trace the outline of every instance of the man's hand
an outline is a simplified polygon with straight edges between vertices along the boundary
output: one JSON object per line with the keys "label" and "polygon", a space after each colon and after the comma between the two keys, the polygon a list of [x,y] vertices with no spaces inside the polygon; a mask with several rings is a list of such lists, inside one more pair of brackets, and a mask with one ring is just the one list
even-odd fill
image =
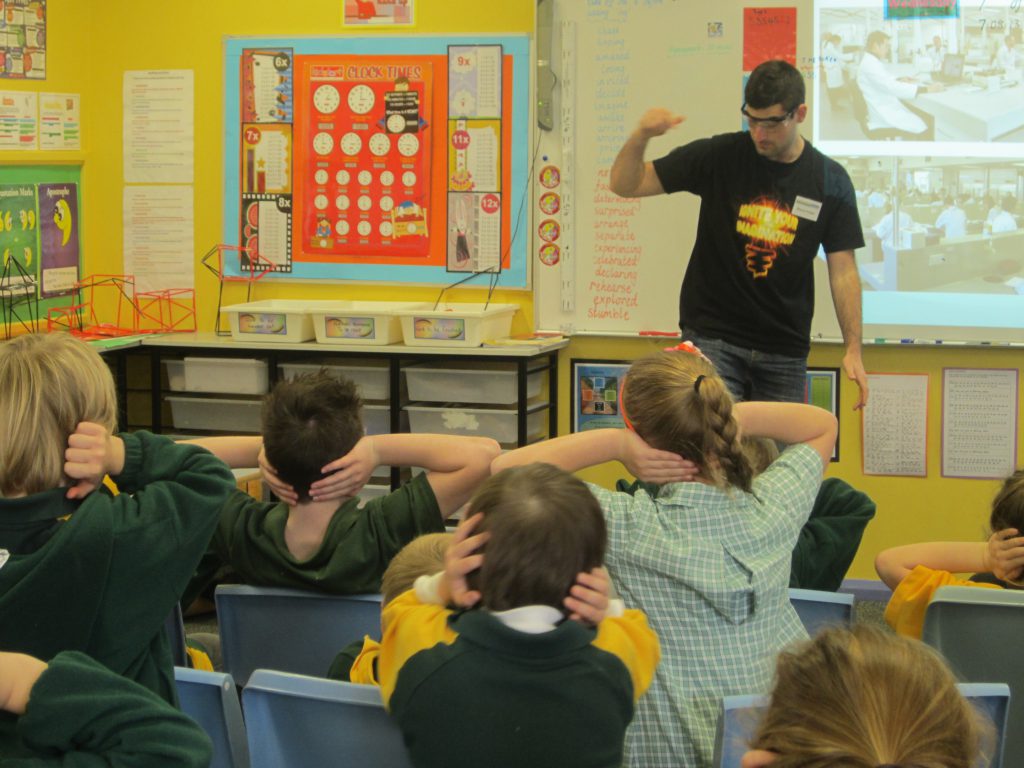
{"label": "man's hand", "polygon": [[637,130],[644,138],[648,139],[660,136],[682,123],[687,118],[676,114],[665,108],[653,108],[645,112],[638,123]]}
{"label": "man's hand", "polygon": [[852,350],[848,349],[842,360],[842,365],[846,375],[849,380],[856,382],[859,389],[859,393],[858,400],[854,407],[854,411],[862,409],[866,406],[868,399],[868,384],[865,370],[864,370],[860,349]]}
{"label": "man's hand", "polygon": [[596,626],[604,619],[609,603],[610,581],[608,574],[604,567],[593,568],[590,572],[580,572],[577,576],[576,583],[570,588],[570,595],[565,598],[564,604],[569,613],[569,618],[584,624]]}
{"label": "man's hand", "polygon": [[118,474],[124,467],[124,446],[122,441],[110,433],[105,426],[89,422],[82,422],[77,425],[75,432],[69,435],[63,470],[66,476],[76,481],[65,494],[68,499],[80,499],[85,497],[100,485],[105,475],[109,473]]}
{"label": "man's hand", "polygon": [[489,537],[487,532],[471,535],[484,516],[481,512],[461,521],[445,554],[445,570],[439,586],[439,596],[445,604],[451,604],[464,608],[472,607],[482,598],[479,591],[469,589],[466,578],[468,574],[481,567],[484,556],[477,551],[485,544]]}

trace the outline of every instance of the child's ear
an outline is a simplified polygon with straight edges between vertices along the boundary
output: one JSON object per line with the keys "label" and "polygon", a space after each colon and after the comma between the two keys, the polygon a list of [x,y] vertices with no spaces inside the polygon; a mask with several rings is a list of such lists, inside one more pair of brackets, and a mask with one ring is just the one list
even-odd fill
{"label": "child's ear", "polygon": [[779,757],[776,753],[765,750],[749,750],[742,756],[740,768],[763,768],[772,764]]}

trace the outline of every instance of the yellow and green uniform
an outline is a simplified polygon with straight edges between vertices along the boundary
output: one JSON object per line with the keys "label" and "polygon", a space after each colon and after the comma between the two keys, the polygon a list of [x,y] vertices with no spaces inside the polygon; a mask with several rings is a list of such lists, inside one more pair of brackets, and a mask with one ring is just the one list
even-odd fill
{"label": "yellow and green uniform", "polygon": [[919,564],[903,578],[893,593],[885,610],[884,617],[886,621],[898,634],[918,639],[921,639],[926,609],[936,590],[942,586],[964,586],[994,589],[1001,589],[999,585],[971,581],[959,578],[947,571],[935,570]]}
{"label": "yellow and green uniform", "polygon": [[[622,764],[624,732],[633,715],[634,703],[649,685],[659,658],[659,643],[641,611],[625,611],[621,617],[605,619],[597,629],[561,618],[561,612],[546,606],[529,606],[500,614],[479,610],[453,612],[441,606],[421,602],[412,590],[393,600],[382,612],[384,631],[378,663],[383,699],[402,731],[413,762],[419,768],[544,767],[617,768]],[[528,614],[548,625],[538,631],[522,631],[506,624],[511,613]]]}

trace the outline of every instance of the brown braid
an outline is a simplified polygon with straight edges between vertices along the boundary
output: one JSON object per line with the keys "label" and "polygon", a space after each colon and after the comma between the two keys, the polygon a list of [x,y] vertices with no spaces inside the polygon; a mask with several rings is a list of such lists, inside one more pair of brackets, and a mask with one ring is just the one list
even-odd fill
{"label": "brown braid", "polygon": [[[738,427],[732,415],[732,400],[725,385],[709,362],[697,355],[681,352],[661,352],[635,362],[630,369],[623,398],[623,406],[638,434],[653,447],[675,453],[700,465],[703,476],[720,486],[731,485],[749,492],[752,478],[751,467],[741,449],[738,437]],[[698,389],[694,386],[698,376],[704,376]]]}

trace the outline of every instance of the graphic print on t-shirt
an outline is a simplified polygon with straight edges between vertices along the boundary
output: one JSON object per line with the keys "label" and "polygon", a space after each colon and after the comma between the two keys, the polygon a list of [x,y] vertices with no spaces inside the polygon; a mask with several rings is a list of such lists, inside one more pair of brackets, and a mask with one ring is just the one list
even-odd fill
{"label": "graphic print on t-shirt", "polygon": [[777,200],[761,196],[752,202],[740,205],[737,218],[736,231],[747,239],[745,247],[745,259],[748,270],[755,279],[767,277],[769,271],[780,253],[786,253],[789,245],[794,242],[798,225],[798,218],[791,212],[790,208]]}

